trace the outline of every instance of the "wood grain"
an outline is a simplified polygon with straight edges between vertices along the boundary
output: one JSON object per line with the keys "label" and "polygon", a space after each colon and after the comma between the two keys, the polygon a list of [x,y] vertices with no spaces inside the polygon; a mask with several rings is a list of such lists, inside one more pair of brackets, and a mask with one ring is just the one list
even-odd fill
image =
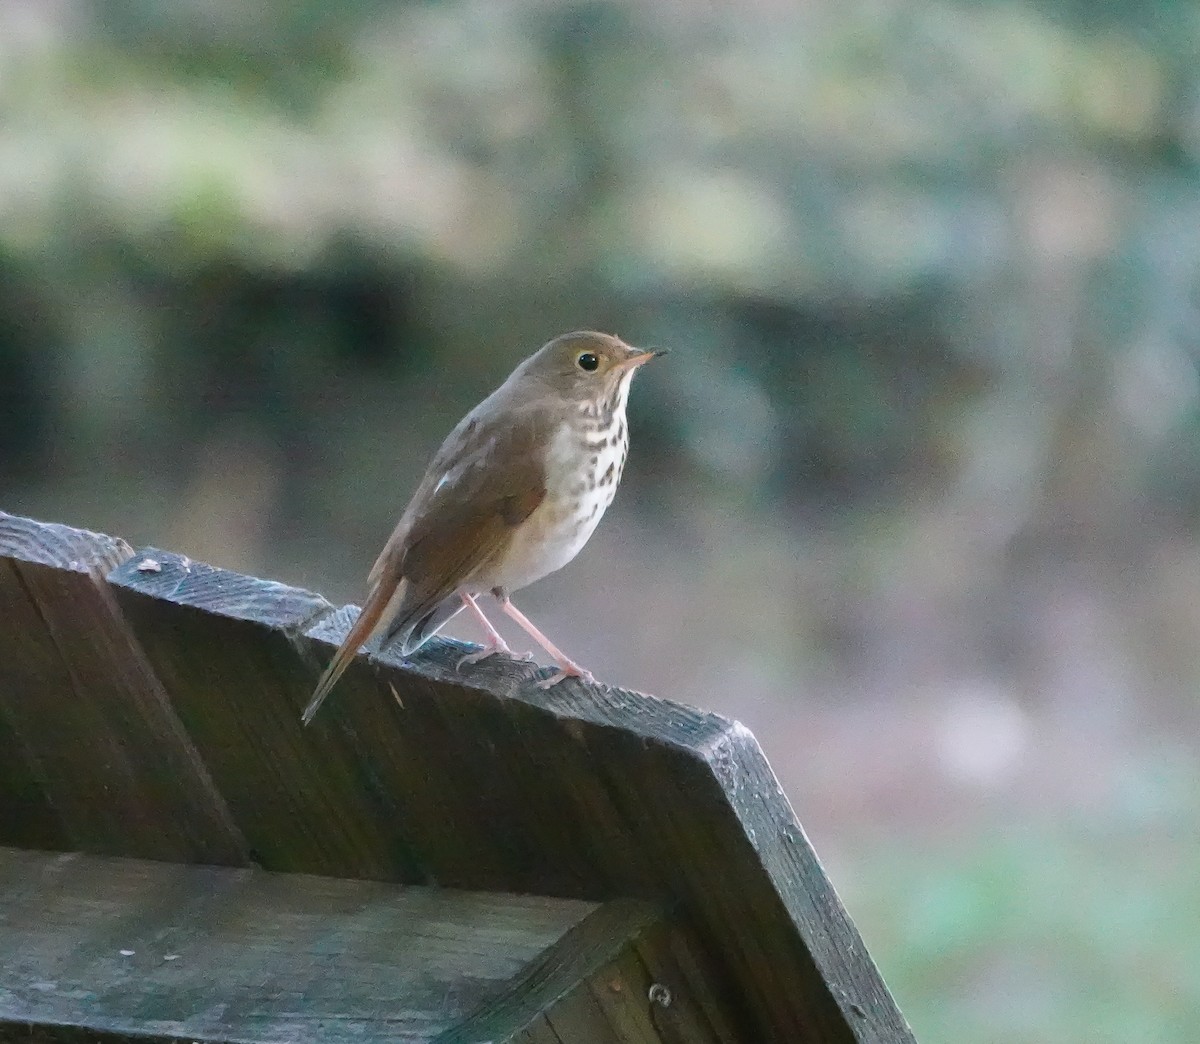
{"label": "wood grain", "polygon": [[[52,804],[44,783],[45,775],[14,729],[7,715],[0,711],[0,842],[24,847],[62,849],[70,847],[65,826]],[[0,613],[3,612],[3,582],[0,578]],[[0,693],[5,683],[0,679]],[[0,577],[4,567],[0,564]]]}
{"label": "wood grain", "polygon": [[[650,904],[628,900],[616,900],[600,906],[523,969],[519,976],[461,1023],[438,1038],[436,1044],[478,1044],[515,1038],[544,1014],[559,1036],[569,1040],[590,1040],[581,1034],[598,1020],[607,1023],[600,1008],[587,998],[587,980],[626,953],[633,954],[632,942],[659,920],[659,912]],[[569,998],[572,1011],[583,1005],[587,1013],[576,1016],[563,1015],[562,1010]],[[564,1028],[574,1025],[576,1035],[564,1034]]]}
{"label": "wood grain", "polygon": [[[7,765],[0,772],[0,842],[75,848],[166,859],[245,864],[245,846],[203,764],[170,707],[160,684],[126,627],[104,576],[133,553],[126,543],[113,538],[0,514],[0,715],[0,751]],[[30,830],[30,822],[44,816],[41,830]]]}
{"label": "wood grain", "polygon": [[739,1016],[739,1006],[745,1002],[731,987],[729,978],[718,973],[710,956],[705,953],[692,927],[682,918],[677,916],[664,928],[657,928],[635,940],[634,949],[646,974],[646,995],[654,983],[666,986],[673,1000],[668,1007],[659,1006],[654,1013],[656,1026],[680,1033],[682,1027],[698,1026],[691,1033],[698,1039],[710,1039],[721,1044],[734,1044],[741,1039],[736,1026],[747,1021]]}
{"label": "wood grain", "polygon": [[[492,1000],[485,1009],[436,1044],[473,1044],[489,1041],[605,1042],[616,1044],[716,1044],[745,1039],[730,1033],[724,1012],[713,1019],[720,1002],[703,994],[712,990],[713,981],[685,976],[672,956],[674,943],[686,929],[677,918],[646,919],[627,925],[616,910],[624,904],[617,902],[599,908],[535,961],[503,993]],[[561,993],[547,1010],[514,1034],[512,1029],[556,992]],[[589,934],[604,945],[583,942]],[[608,958],[596,968],[596,957]]]}
{"label": "wood grain", "polygon": [[[650,989],[654,982],[634,948],[630,947],[597,974],[588,979],[585,987],[611,1027],[616,1038],[624,1044],[661,1044],[662,1037],[655,1025],[655,1005],[650,999]],[[697,1044],[705,1044],[711,1037],[698,1035],[694,1039]],[[551,1022],[555,1022],[552,1011]]]}
{"label": "wood grain", "polygon": [[[325,599],[281,585],[242,577],[156,549],[140,552],[108,577],[130,627],[169,694],[171,705],[206,763],[258,865],[265,869],[432,884],[405,830],[404,794],[395,794],[357,754],[353,742],[330,743],[320,732],[301,727],[294,702],[313,676],[317,661],[301,654],[297,637],[313,619],[331,611]],[[140,566],[148,558],[159,567],[149,574]]]}
{"label": "wood grain", "polygon": [[563,998],[545,1018],[548,1025],[564,1044],[583,1042],[590,1044],[626,1044],[609,1020],[605,1011],[587,989],[579,989]]}
{"label": "wood grain", "polygon": [[74,1026],[105,1034],[141,1034],[186,1040],[352,1044],[378,1040],[433,1041],[524,973],[523,969],[595,912],[593,904],[564,900],[398,887],[385,884],[75,855],[51,855],[0,848],[0,1027]]}

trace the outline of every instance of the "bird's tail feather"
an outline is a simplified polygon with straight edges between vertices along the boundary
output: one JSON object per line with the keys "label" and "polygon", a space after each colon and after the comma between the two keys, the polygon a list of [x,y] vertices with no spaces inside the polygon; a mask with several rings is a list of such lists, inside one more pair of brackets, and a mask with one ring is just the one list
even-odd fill
{"label": "bird's tail feather", "polygon": [[386,610],[396,595],[400,581],[381,581],[373,590],[360,614],[324,671],[302,716],[302,720],[305,725],[309,724],[340,677],[352,661],[360,648],[372,637],[379,627]]}

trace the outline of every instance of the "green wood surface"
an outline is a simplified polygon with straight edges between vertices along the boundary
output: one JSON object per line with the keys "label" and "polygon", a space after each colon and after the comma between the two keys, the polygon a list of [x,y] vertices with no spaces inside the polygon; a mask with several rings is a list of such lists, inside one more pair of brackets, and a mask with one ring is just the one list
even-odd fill
{"label": "green wood surface", "polygon": [[[484,1040],[477,1036],[443,1036],[494,996],[522,990],[532,961],[559,979],[558,960],[584,978],[602,963],[594,934],[619,951],[654,917],[646,907],[626,903],[613,914],[582,901],[396,886],[389,884],[93,856],[0,849],[0,1025],[13,1040],[30,1025],[203,1041],[317,1042]],[[521,1025],[541,1014],[533,1008]]]}

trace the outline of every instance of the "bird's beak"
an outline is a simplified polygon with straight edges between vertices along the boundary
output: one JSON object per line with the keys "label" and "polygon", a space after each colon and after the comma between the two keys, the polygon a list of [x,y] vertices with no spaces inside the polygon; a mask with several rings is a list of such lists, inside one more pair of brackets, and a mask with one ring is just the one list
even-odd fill
{"label": "bird's beak", "polygon": [[665,349],[639,350],[634,349],[632,354],[626,359],[619,363],[616,368],[622,370],[631,369],[635,369],[654,358],[668,354],[669,350]]}

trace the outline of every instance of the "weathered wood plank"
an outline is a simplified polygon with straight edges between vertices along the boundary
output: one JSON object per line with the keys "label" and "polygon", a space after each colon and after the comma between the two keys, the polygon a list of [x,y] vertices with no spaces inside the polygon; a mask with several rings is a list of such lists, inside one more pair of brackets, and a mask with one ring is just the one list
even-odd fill
{"label": "weathered wood plank", "polygon": [[[311,870],[323,857],[333,872],[596,899],[633,895],[682,903],[722,976],[744,996],[739,1032],[744,1040],[908,1041],[910,1034],[830,885],[752,736],[736,722],[639,694],[570,681],[544,691],[530,684],[540,673],[529,665],[496,657],[459,672],[460,644],[434,641],[409,663],[386,653],[356,663],[312,728],[302,729],[297,718],[324,659],[353,619],[351,610],[319,617],[307,634],[324,652],[305,661],[295,652],[303,613],[283,620],[276,607],[278,585],[263,584],[256,598],[239,595],[234,610],[198,611],[214,601],[203,591],[242,582],[215,570],[201,590],[165,555],[163,574],[148,581],[132,561],[111,577],[138,633],[201,750],[228,749],[229,772],[213,769],[226,789],[255,783],[244,799],[225,790],[232,806],[258,814],[275,837],[271,868]],[[345,840],[352,823],[366,852],[403,852],[389,867],[377,854],[366,860]],[[259,835],[240,812],[237,821],[248,835]],[[188,632],[187,646],[175,639],[177,628]]]}
{"label": "weathered wood plank", "polygon": [[[24,847],[62,849],[70,847],[66,830],[53,807],[42,783],[43,773],[38,771],[5,715],[0,712],[0,842]],[[3,613],[3,600],[0,594],[0,613]]]}
{"label": "weathered wood plank", "polygon": [[[344,745],[358,764],[365,766],[405,805],[409,838],[436,880],[459,887],[488,887],[487,881],[504,880],[512,890],[582,897],[658,894],[657,883],[638,862],[613,860],[611,853],[628,841],[628,825],[613,806],[600,772],[578,773],[583,746],[563,732],[562,723],[534,698],[532,705],[518,695],[523,692],[542,693],[530,684],[540,672],[529,664],[497,657],[461,673],[455,666],[467,648],[457,643],[435,641],[423,649],[409,669],[373,669],[365,663],[352,675],[328,719],[309,728],[331,749]],[[308,634],[333,641],[349,614],[325,619]]]}
{"label": "weathered wood plank", "polygon": [[[604,1013],[616,1036],[624,1044],[661,1044],[662,1038],[655,1027],[653,1003],[650,999],[650,988],[653,982],[634,948],[630,947],[597,974],[591,977],[585,985],[595,1002]],[[698,1035],[695,1039],[696,1044],[706,1044],[711,1038]]]}
{"label": "weathered wood plank", "polygon": [[39,844],[159,858],[244,864],[246,849],[203,765],[167,702],[163,690],[125,626],[103,576],[133,553],[123,540],[0,514],[0,704],[0,754],[7,764],[0,772],[0,843]]}
{"label": "weathered wood plank", "polygon": [[[14,677],[22,672],[23,660],[44,650],[29,650],[35,639],[22,640],[21,619],[30,609],[19,575],[8,558],[19,555],[24,561],[48,563],[78,561],[95,564],[101,574],[132,551],[121,541],[60,526],[53,526],[0,512],[0,635],[0,697],[7,691],[17,693]],[[45,774],[3,710],[5,701],[0,699],[0,843],[47,848],[70,848],[67,829],[54,808],[44,786]],[[35,633],[40,635],[43,629],[39,620]]]}
{"label": "weathered wood plank", "polygon": [[[301,728],[294,709],[296,693],[307,685],[315,666],[299,656],[296,636],[310,623],[332,609],[322,598],[281,585],[243,577],[152,548],[139,553],[108,577],[131,628],[167,689],[173,707],[205,761],[257,863],[266,869],[422,883],[435,881],[412,850],[406,830],[405,793],[387,787],[374,766],[361,762],[352,739],[332,744],[318,732]],[[437,829],[451,832],[458,824],[444,821]],[[143,570],[146,559],[157,563],[154,573]],[[430,777],[421,786],[437,785]]]}
{"label": "weathered wood plank", "polygon": [[[204,1041],[347,1044],[378,1040],[433,1041],[497,993],[524,979],[523,968],[572,932],[603,911],[581,901],[399,887],[377,883],[74,855],[51,855],[0,848],[0,1023],[11,1035],[33,1024],[57,1042],[56,1026],[86,1028],[89,1032]],[[600,927],[642,923],[627,910],[597,922]]]}
{"label": "weathered wood plank", "polygon": [[[456,1027],[437,1039],[436,1044],[483,1044],[515,1038],[544,1014],[553,1016],[565,999],[578,992],[585,992],[587,979],[631,949],[633,941],[658,921],[658,912],[652,905],[630,900],[615,900],[598,908],[525,968],[503,992],[497,994]],[[586,1040],[591,1038],[563,1033],[562,1027],[568,1020],[564,1016],[556,1023],[552,1017],[548,1021],[565,1040]]]}
{"label": "weathered wood plank", "polygon": [[562,999],[546,1017],[546,1022],[564,1044],[579,1042],[590,1044],[625,1044],[607,1017],[606,1013],[586,988],[580,988]]}
{"label": "weathered wood plank", "polygon": [[409,663],[387,653],[356,661],[312,728],[302,729],[298,717],[321,667],[353,618],[353,609],[331,612],[322,599],[280,585],[241,577],[158,552],[146,552],[159,561],[157,573],[140,569],[138,556],[109,575],[118,603],[230,808],[234,822],[267,867],[599,900],[627,895],[676,906],[704,953],[698,974],[737,1004],[719,1003],[720,1019],[702,1010],[713,1031],[747,1041],[911,1041],[909,1033],[752,736],[735,722],[642,695],[570,681],[545,691],[534,687],[537,669],[498,656],[459,672],[462,645],[435,640]]}
{"label": "weathered wood plank", "polygon": [[694,1032],[701,1039],[710,1039],[721,1044],[736,1044],[741,1039],[737,1030],[739,1000],[732,990],[729,978],[716,972],[712,960],[704,954],[692,929],[682,918],[675,917],[669,925],[644,934],[635,941],[634,948],[647,977],[647,997],[653,984],[665,986],[673,1002],[663,1006],[661,996],[657,998],[656,1024],[678,1028],[702,1019],[704,1030]]}
{"label": "weathered wood plank", "polygon": [[87,572],[99,580],[133,554],[130,544],[120,538],[55,523],[46,523],[0,511],[0,555],[25,562],[51,566],[74,572]]}

